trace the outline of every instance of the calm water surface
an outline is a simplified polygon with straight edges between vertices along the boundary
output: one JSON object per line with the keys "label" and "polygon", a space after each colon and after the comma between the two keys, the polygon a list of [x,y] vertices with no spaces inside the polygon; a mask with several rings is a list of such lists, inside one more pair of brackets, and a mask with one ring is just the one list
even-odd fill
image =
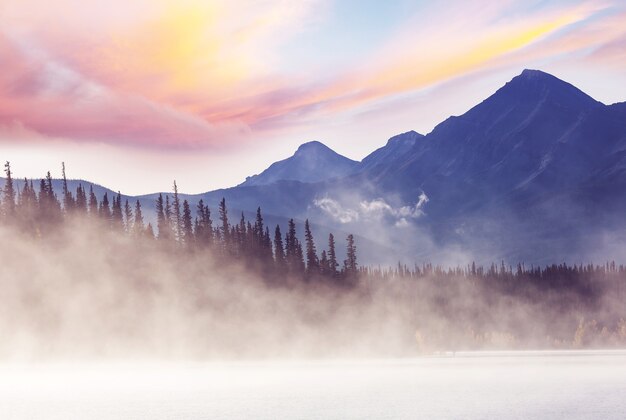
{"label": "calm water surface", "polygon": [[612,352],[546,352],[470,353],[402,360],[310,362],[279,363],[275,362],[216,364],[139,364],[6,366],[0,368],[0,419],[156,419],[414,419],[418,418],[485,419],[519,418],[574,419],[626,419],[626,352]]}

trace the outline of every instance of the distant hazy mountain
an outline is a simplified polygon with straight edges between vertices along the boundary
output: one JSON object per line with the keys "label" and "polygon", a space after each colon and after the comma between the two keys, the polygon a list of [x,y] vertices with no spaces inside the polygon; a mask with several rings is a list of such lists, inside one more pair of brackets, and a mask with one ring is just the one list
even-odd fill
{"label": "distant hazy mountain", "polygon": [[[107,193],[110,201],[113,195],[118,193],[107,188],[89,181],[78,179],[68,179],[67,181],[69,190],[74,193],[80,184],[85,190],[88,196],[91,188],[98,199],[101,200],[104,194]],[[62,194],[62,179],[53,179],[52,184],[55,192],[59,200],[61,200]],[[14,179],[15,185],[19,190],[22,190],[24,185],[24,178]],[[33,179],[32,184],[36,191],[39,191],[40,179]],[[5,182],[5,178],[0,178],[0,188],[4,188]],[[123,199],[129,198],[130,196],[122,195]],[[29,184],[32,179],[28,179]]]}
{"label": "distant hazy mountain", "polygon": [[357,167],[358,163],[339,154],[318,141],[312,141],[301,145],[297,150],[293,156],[273,164],[260,174],[248,177],[240,186],[250,186],[267,185],[279,181],[287,181],[316,182],[347,175],[354,171]]}

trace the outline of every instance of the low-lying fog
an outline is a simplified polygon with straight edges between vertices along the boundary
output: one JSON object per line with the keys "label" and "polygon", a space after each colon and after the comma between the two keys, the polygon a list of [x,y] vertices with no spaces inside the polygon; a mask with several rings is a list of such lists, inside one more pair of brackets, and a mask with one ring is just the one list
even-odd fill
{"label": "low-lying fog", "polygon": [[261,358],[364,357],[414,356],[443,350],[616,347],[626,344],[626,317],[622,296],[613,291],[624,293],[623,280],[616,274],[617,287],[598,288],[591,300],[569,289],[523,289],[526,295],[512,295],[468,277],[428,275],[418,279],[394,277],[382,279],[363,273],[357,285],[340,287],[312,279],[306,281],[269,275],[261,276],[255,266],[206,252],[189,252],[160,245],[156,240],[139,240],[87,222],[61,226],[42,241],[40,235],[0,229],[0,359],[9,361],[111,359],[153,359],[188,360]]}

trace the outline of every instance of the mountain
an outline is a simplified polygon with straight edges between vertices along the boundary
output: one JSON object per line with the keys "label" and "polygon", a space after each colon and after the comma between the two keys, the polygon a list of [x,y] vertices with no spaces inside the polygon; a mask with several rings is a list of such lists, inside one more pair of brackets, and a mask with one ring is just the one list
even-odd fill
{"label": "mountain", "polygon": [[[462,115],[448,118],[424,136],[412,131],[395,136],[360,162],[347,159],[318,142],[304,143],[291,158],[273,164],[260,174],[250,177],[242,185],[195,195],[180,195],[194,206],[201,199],[214,208],[222,197],[226,198],[232,218],[243,210],[248,216],[260,206],[268,219],[282,224],[291,217],[301,221],[308,218],[317,225],[315,233],[321,251],[327,231],[357,234],[362,264],[433,261],[445,264],[463,264],[473,260],[484,263],[503,260],[512,263],[544,264],[565,261],[577,263],[610,259],[626,260],[626,102],[608,105],[598,102],[574,86],[551,75],[537,70],[525,70],[489,97]],[[156,195],[138,196],[149,220]]]}
{"label": "mountain", "polygon": [[389,139],[386,145],[376,150],[367,156],[360,162],[359,171],[367,170],[379,165],[385,165],[403,156],[413,148],[418,140],[422,139],[424,136],[414,131],[410,131],[395,136]]}
{"label": "mountain", "polygon": [[272,184],[278,181],[316,182],[344,176],[354,171],[358,167],[358,162],[349,159],[335,152],[331,149],[320,142],[316,141],[312,141],[301,145],[297,150],[294,155],[288,158],[274,163],[260,174],[248,177],[245,182],[238,186],[243,187],[255,186]]}
{"label": "mountain", "polygon": [[[523,261],[534,263],[568,260],[577,262],[606,257],[626,258],[626,246],[617,246],[614,242],[626,244],[626,233],[622,219],[626,211],[626,105],[622,103],[607,106],[597,101],[574,86],[547,73],[535,70],[525,70],[489,97],[462,115],[448,118],[424,136],[411,132],[398,135],[362,161],[357,168],[343,177],[332,181],[290,183],[229,189],[220,191],[237,202],[256,201],[279,213],[281,205],[300,218],[308,217],[357,232],[373,240],[382,240],[382,233],[389,233],[401,246],[397,248],[397,258],[428,259],[445,261],[452,255],[461,259]],[[316,204],[321,197],[331,204],[322,209]],[[354,216],[346,223],[346,213]]]}
{"label": "mountain", "polygon": [[525,70],[484,101],[461,116],[448,118],[422,139],[407,153],[387,165],[370,168],[362,176],[381,190],[397,194],[408,202],[423,192],[430,198],[427,209],[432,235],[443,241],[459,241],[464,248],[474,249],[488,241],[501,247],[501,254],[537,260],[540,256],[550,258],[584,255],[590,236],[601,236],[603,232],[614,231],[625,209],[626,183],[626,121],[623,104],[607,106],[595,100],[570,84],[541,71]]}
{"label": "mountain", "polygon": [[[482,199],[490,199],[518,188],[547,188],[558,188],[564,183],[576,182],[588,172],[610,141],[603,139],[603,143],[586,141],[580,132],[588,125],[602,125],[598,120],[606,107],[571,85],[543,72],[532,70],[525,70],[490,97],[463,115],[450,118],[440,124],[415,147],[391,165],[372,170],[369,174],[384,186],[400,187],[405,193],[414,194],[422,189],[429,190],[458,198],[460,193],[469,200],[469,195],[480,194]],[[561,156],[567,154],[570,161],[564,161]],[[593,144],[593,150],[591,154],[588,149]]]}

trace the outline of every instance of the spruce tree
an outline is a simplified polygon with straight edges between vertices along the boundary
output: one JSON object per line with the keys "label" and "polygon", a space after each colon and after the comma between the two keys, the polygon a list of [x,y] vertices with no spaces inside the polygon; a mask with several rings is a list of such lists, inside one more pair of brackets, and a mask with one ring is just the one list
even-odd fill
{"label": "spruce tree", "polygon": [[76,194],[75,209],[79,212],[83,214],[87,212],[87,199],[85,191],[80,182],[76,190]]}
{"label": "spruce tree", "polygon": [[121,201],[121,194],[118,190],[118,192],[113,198],[112,208],[111,213],[112,226],[120,231],[124,229],[124,219]]}
{"label": "spruce tree", "polygon": [[36,228],[35,224],[37,207],[37,196],[31,179],[30,184],[26,178],[24,180],[24,186],[18,200],[16,210],[16,215],[18,218],[20,224],[29,231],[33,232]]}
{"label": "spruce tree", "polygon": [[271,261],[273,257],[272,250],[272,242],[270,234],[269,227],[267,226],[266,225],[263,243],[263,256],[264,261]]}
{"label": "spruce tree", "polygon": [[182,242],[187,246],[191,246],[194,241],[194,237],[192,221],[191,210],[188,201],[184,199],[183,203],[182,224]]}
{"label": "spruce tree", "polygon": [[297,271],[297,246],[296,229],[294,220],[290,219],[288,223],[288,230],[285,237],[285,257],[287,265],[288,271],[293,273]]}
{"label": "spruce tree", "polygon": [[174,181],[173,186],[174,194],[173,201],[172,206],[173,204],[173,210],[172,221],[177,241],[183,242],[183,225],[181,219],[181,208],[177,185],[176,181]]}
{"label": "spruce tree", "polygon": [[62,185],[63,203],[63,207],[66,214],[71,213],[74,209],[75,205],[75,201],[73,196],[68,187],[65,168],[65,164],[66,163],[62,162]]}
{"label": "spruce tree", "polygon": [[357,274],[357,265],[356,250],[356,246],[354,242],[354,236],[350,233],[347,238],[347,254],[346,252],[347,257],[344,263],[344,272],[348,278],[354,278]]}
{"label": "spruce tree", "polygon": [[258,257],[263,254],[262,248],[263,250],[264,234],[265,232],[263,222],[263,218],[261,212],[261,207],[257,207],[256,218],[253,233],[254,240],[255,242],[254,247]]}
{"label": "spruce tree", "polygon": [[93,186],[91,185],[90,184],[89,201],[89,214],[92,216],[96,216],[98,213],[98,201],[96,196],[93,190]]}
{"label": "spruce tree", "polygon": [[213,239],[213,232],[212,221],[210,215],[210,209],[204,205],[202,198],[197,205],[197,228],[195,233],[196,237],[196,242],[203,246],[211,246]]}
{"label": "spruce tree", "polygon": [[274,237],[274,259],[277,270],[282,273],[285,267],[285,252],[283,244],[282,236],[279,225],[276,225]]}
{"label": "spruce tree", "polygon": [[161,240],[166,241],[170,239],[170,234],[171,230],[166,217],[164,200],[162,194],[159,194],[156,203],[157,223],[158,239]]}
{"label": "spruce tree", "polygon": [[329,264],[326,251],[324,249],[321,254],[320,263],[320,274],[324,276],[328,275],[329,273]]}
{"label": "spruce tree", "polygon": [[329,249],[328,250],[328,274],[332,277],[337,277],[337,269],[339,265],[337,261],[335,247],[335,241],[334,236],[331,232],[329,235],[328,244]]}
{"label": "spruce tree", "polygon": [[241,255],[245,255],[251,248],[252,250],[252,245],[249,240],[248,234],[251,233],[249,228],[247,230],[245,218],[243,210],[241,213],[240,221],[237,227],[237,236],[236,241]]}
{"label": "spruce tree", "polygon": [[175,232],[173,223],[172,210],[171,203],[170,205],[169,195],[165,195],[165,219],[168,230],[167,237],[169,239],[175,238]]}
{"label": "spruce tree", "polygon": [[44,179],[41,179],[40,181],[38,199],[38,210],[39,224],[40,226],[46,223],[48,199],[48,194],[46,190],[47,189],[47,185]]}
{"label": "spruce tree", "polygon": [[11,169],[10,166],[10,162],[7,161],[5,164],[5,171],[6,177],[5,182],[4,191],[2,202],[2,208],[4,217],[11,223],[15,215],[15,209],[16,205],[15,198],[16,193],[15,192]]}
{"label": "spruce tree", "polygon": [[109,204],[108,194],[109,193],[105,192],[99,207],[99,214],[100,218],[108,224],[111,223],[112,217],[112,216]]}
{"label": "spruce tree", "polygon": [[61,206],[54,192],[52,178],[49,170],[44,181],[43,179],[40,187],[39,202],[42,215],[42,220],[44,220],[47,225],[59,223],[62,217],[61,210]]}
{"label": "spruce tree", "polygon": [[228,219],[228,215],[225,198],[222,198],[219,204],[219,210],[218,208],[220,222],[221,222],[220,230],[223,246],[224,251],[229,252],[229,247],[230,239],[229,241],[230,233],[230,228]]}
{"label": "spruce tree", "polygon": [[306,270],[308,275],[315,275],[319,273],[319,261],[316,253],[316,249],[313,237],[308,219],[306,219],[305,224],[305,233],[306,251],[306,255],[307,265]]}
{"label": "spruce tree", "polygon": [[133,230],[133,221],[134,223],[132,209],[129,203],[128,199],[125,200],[124,209],[124,219],[125,231],[130,234]]}
{"label": "spruce tree", "polygon": [[137,201],[136,199],[134,215],[134,220],[132,225],[134,237],[138,237],[143,235],[144,229],[144,223],[141,205],[138,199]]}
{"label": "spruce tree", "polygon": [[295,272],[301,275],[304,274],[306,269],[305,264],[303,251],[301,243],[296,239],[295,243],[296,243],[294,264]]}

